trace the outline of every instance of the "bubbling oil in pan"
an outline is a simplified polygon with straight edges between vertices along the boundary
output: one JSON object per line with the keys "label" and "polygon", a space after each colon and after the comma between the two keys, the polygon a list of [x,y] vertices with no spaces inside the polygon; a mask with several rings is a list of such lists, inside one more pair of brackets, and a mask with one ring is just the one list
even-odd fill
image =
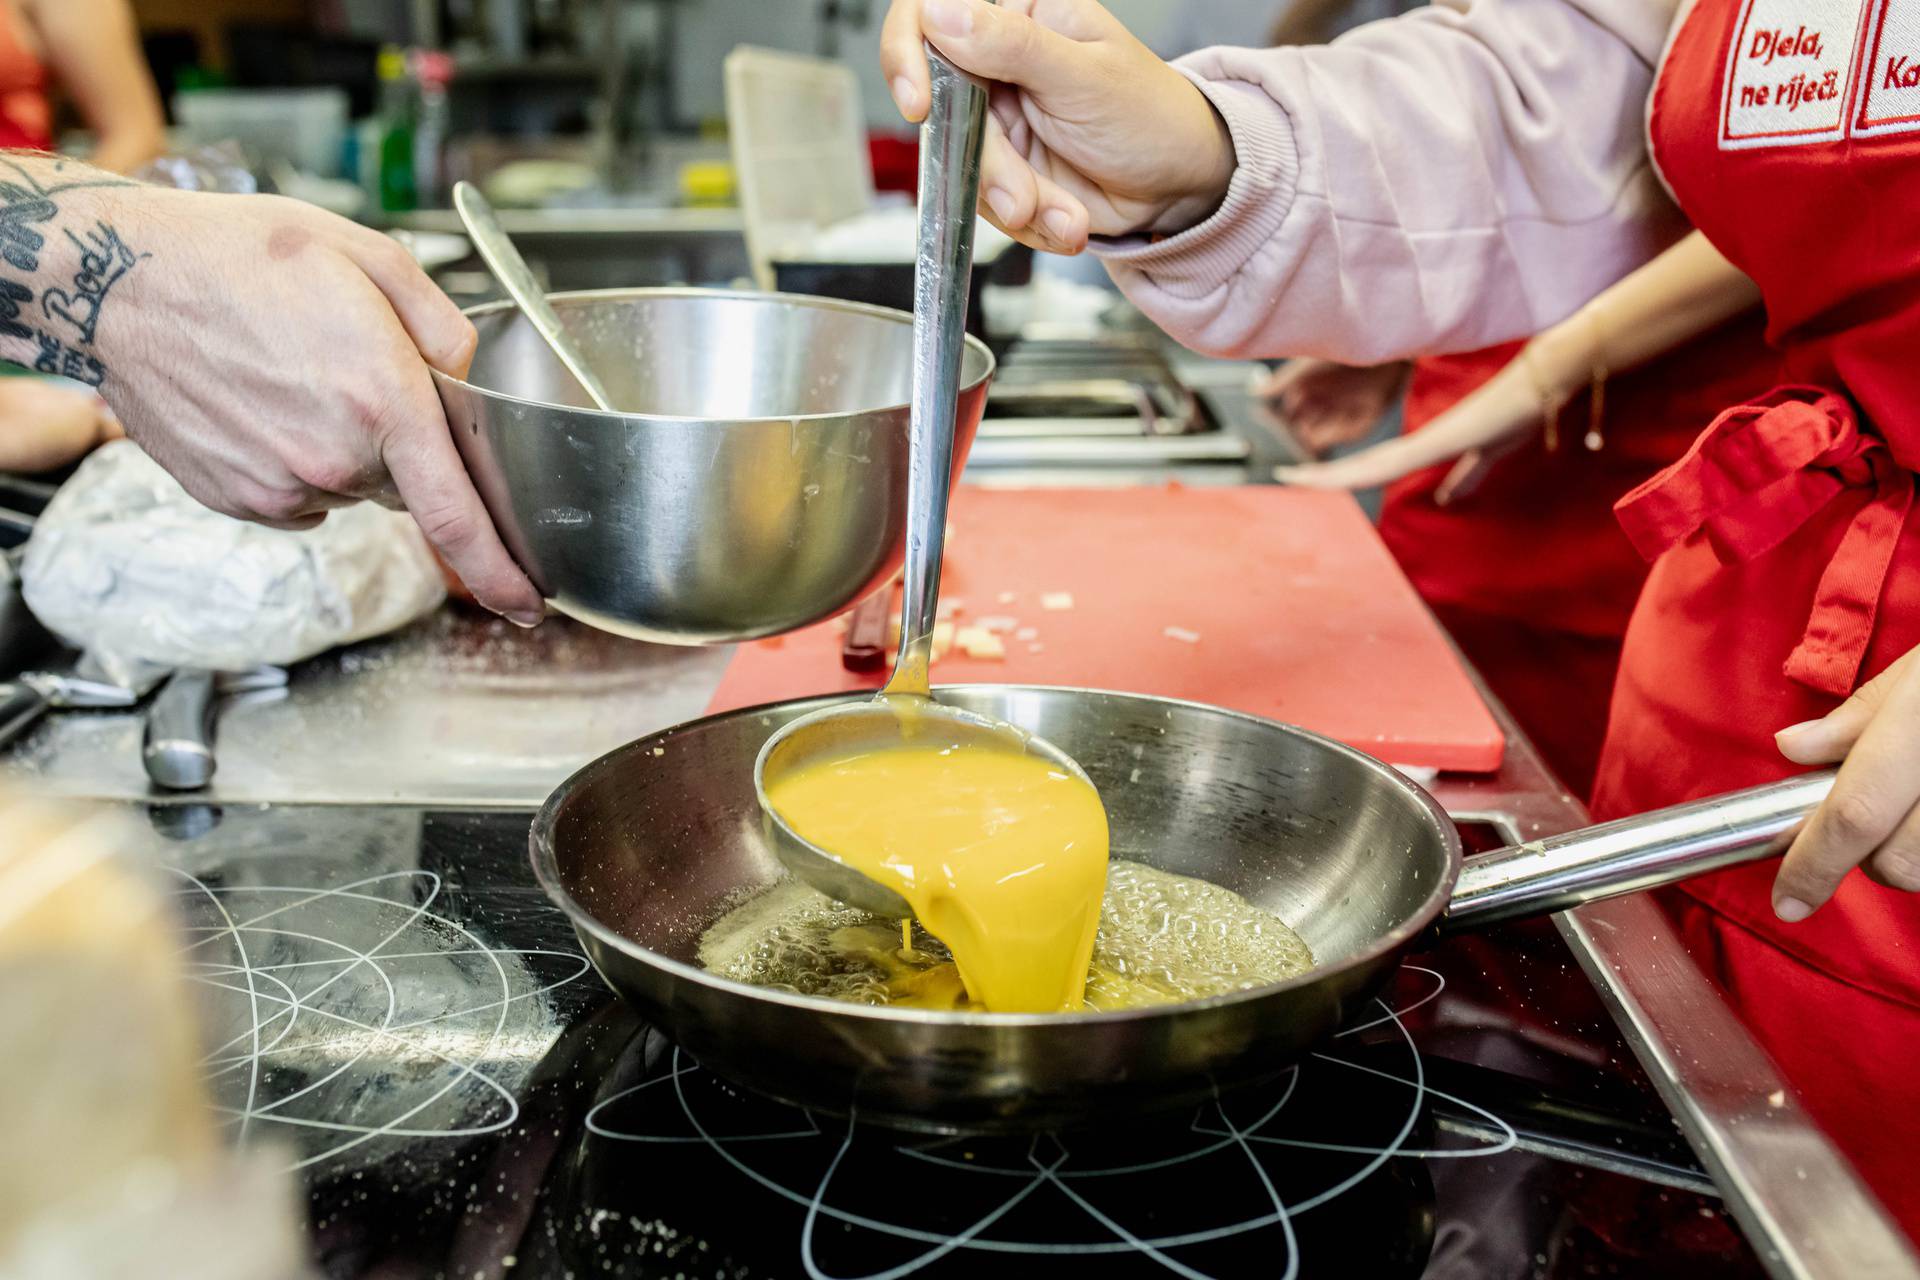
{"label": "bubbling oil in pan", "polygon": [[[1315,963],[1307,944],[1279,918],[1216,884],[1117,859],[1111,863],[1085,995],[1088,1011],[1110,1011],[1198,999],[1271,984],[1309,971]],[[916,926],[906,947],[900,925],[833,901],[797,881],[784,881],[728,912],[703,935],[697,956],[704,968],[731,979],[784,991],[869,1005],[892,1005],[944,1010],[973,1010],[947,949]]]}

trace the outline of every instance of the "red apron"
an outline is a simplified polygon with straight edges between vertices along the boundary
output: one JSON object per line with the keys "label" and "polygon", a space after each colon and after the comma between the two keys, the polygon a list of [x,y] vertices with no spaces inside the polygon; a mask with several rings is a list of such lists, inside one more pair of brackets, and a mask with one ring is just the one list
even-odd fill
{"label": "red apron", "polygon": [[[1621,501],[1619,517],[1638,547],[1657,560],[1628,632],[1594,804],[1597,816],[1615,816],[1794,773],[1772,744],[1775,730],[1828,712],[1852,689],[1920,641],[1920,516],[1915,515],[1913,470],[1920,462],[1920,111],[1920,3],[1915,0],[1700,0],[1680,26],[1656,84],[1650,119],[1655,158],[1689,219],[1760,285],[1790,387],[1721,415],[1681,461]],[[1689,881],[1677,907],[1688,938],[1819,1119],[1911,1233],[1920,1238],[1920,1122],[1910,1085],[1920,1042],[1920,900],[1850,875],[1835,900],[1802,925],[1784,925],[1771,914],[1770,863]]]}
{"label": "red apron", "polygon": [[[1680,456],[1719,407],[1757,395],[1778,381],[1778,357],[1764,343],[1758,313],[1718,328],[1669,355],[1609,381],[1605,393],[1601,451],[1590,451],[1580,442],[1592,423],[1588,399],[1577,395],[1562,410],[1553,442],[1543,433],[1499,461],[1473,493],[1441,507],[1432,498],[1451,463],[1417,473],[1392,484],[1385,494],[1379,531],[1416,587],[1571,791],[1587,796],[1597,767],[1622,636],[1649,569],[1613,518],[1613,502]],[[1484,383],[1514,357],[1520,343],[1416,363],[1403,414],[1406,431],[1417,431]]]}
{"label": "red apron", "polygon": [[0,0],[0,149],[48,151],[52,145],[52,112],[47,93],[47,76],[45,67],[29,48],[21,25],[25,20],[16,7],[6,0]]}

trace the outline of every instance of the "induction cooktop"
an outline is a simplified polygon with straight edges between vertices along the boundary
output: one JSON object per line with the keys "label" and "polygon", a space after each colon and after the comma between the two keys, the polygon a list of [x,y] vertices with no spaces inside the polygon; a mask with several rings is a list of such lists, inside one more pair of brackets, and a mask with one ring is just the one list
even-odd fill
{"label": "induction cooktop", "polygon": [[[148,809],[143,847],[176,897],[207,1029],[206,1075],[232,1139],[269,1147],[305,1180],[315,1261],[333,1277],[806,1277],[812,1280],[997,1276],[1376,1277],[1749,1276],[1760,1270],[1557,935],[1539,923],[1447,942],[1409,962],[1370,1014],[1279,1078],[1172,1113],[1109,1116],[1085,1131],[984,1139],[897,1133],[763,1099],[714,1075],[610,995],[527,870],[528,812],[440,812],[398,806]],[[1491,831],[1467,826],[1470,846],[1500,844]]]}

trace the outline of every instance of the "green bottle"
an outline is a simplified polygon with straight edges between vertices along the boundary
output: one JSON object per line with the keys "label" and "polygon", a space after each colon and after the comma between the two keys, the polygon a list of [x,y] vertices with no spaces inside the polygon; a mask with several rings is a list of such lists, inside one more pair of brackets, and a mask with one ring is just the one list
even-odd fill
{"label": "green bottle", "polygon": [[412,94],[405,53],[400,48],[390,46],[381,50],[376,64],[380,86],[380,128],[378,156],[379,203],[382,210],[388,212],[406,212],[417,208],[417,189],[415,180]]}

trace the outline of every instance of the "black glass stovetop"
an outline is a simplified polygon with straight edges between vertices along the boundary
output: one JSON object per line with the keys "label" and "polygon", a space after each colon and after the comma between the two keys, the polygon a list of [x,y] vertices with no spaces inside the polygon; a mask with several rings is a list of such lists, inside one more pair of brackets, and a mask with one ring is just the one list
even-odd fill
{"label": "black glass stovetop", "polygon": [[760,1099],[707,1072],[610,995],[527,870],[527,813],[445,813],[406,808],[150,809],[150,850],[176,889],[209,1028],[208,1080],[234,1139],[271,1145],[306,1180],[315,1258],[334,1277],[808,1277],[1414,1277],[1757,1276],[1751,1255],[1552,927],[1537,924],[1449,942],[1412,960],[1371,1015],[1277,1078],[1182,1112],[1107,1117],[1089,1131],[979,1140],[888,1132]]}

